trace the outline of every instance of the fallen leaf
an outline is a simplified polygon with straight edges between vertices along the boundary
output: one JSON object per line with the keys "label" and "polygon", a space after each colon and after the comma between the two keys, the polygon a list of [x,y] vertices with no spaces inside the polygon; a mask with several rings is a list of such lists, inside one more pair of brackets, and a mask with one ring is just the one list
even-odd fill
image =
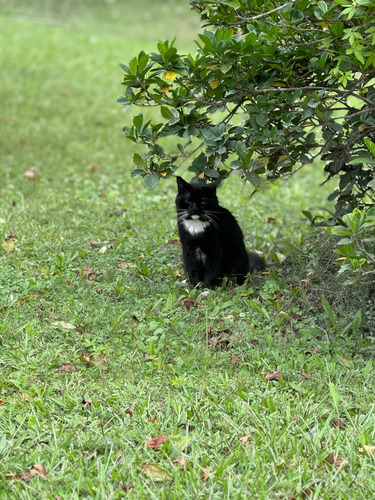
{"label": "fallen leaf", "polygon": [[332,418],[330,422],[333,426],[340,427],[344,427],[346,426],[344,422],[339,418]]}
{"label": "fallen leaf", "polygon": [[59,328],[60,329],[69,331],[73,331],[77,330],[77,327],[75,325],[62,321],[54,321],[51,326],[55,328]]}
{"label": "fallen leaf", "polygon": [[367,455],[373,457],[375,457],[375,446],[371,445],[365,445],[359,449],[358,451],[362,454]]}
{"label": "fallen leaf", "polygon": [[45,466],[42,464],[34,464],[31,468],[20,474],[6,474],[6,480],[16,479],[20,479],[26,482],[30,481],[32,475],[36,475],[44,479],[47,479],[47,472]]}
{"label": "fallen leaf", "polygon": [[35,181],[35,172],[31,170],[27,170],[24,172],[24,176],[28,179],[33,181],[34,179]]}
{"label": "fallen leaf", "polygon": [[189,311],[191,307],[198,307],[204,304],[201,302],[199,302],[189,298],[190,297],[184,297],[179,300],[182,302],[183,302],[183,306],[184,312],[188,312]]}
{"label": "fallen leaf", "polygon": [[186,457],[181,457],[177,459],[172,461],[172,464],[178,467],[182,470],[186,470],[188,467],[189,459]]}
{"label": "fallen leaf", "polygon": [[345,364],[349,362],[349,360],[345,358],[341,357],[341,362]]}
{"label": "fallen leaf", "polygon": [[203,478],[202,476],[203,481],[208,481],[210,477],[210,475],[212,471],[213,470],[209,467],[203,467],[203,471],[204,473]]}
{"label": "fallen leaf", "polygon": [[47,472],[45,466],[42,464],[34,464],[30,470],[31,474],[35,474],[44,479],[47,479]]}
{"label": "fallen leaf", "polygon": [[142,464],[142,471],[151,479],[156,482],[160,482],[165,481],[173,479],[172,478],[167,469],[166,469],[162,467],[157,464],[144,464],[146,463]]}
{"label": "fallen leaf", "polygon": [[344,460],[342,458],[335,456],[331,453],[324,459],[324,465],[327,464],[329,464],[336,468],[338,470],[340,470],[342,468]]}
{"label": "fallen leaf", "polygon": [[302,320],[309,318],[308,317],[307,315],[303,315],[297,314],[292,312],[291,315],[292,319],[299,321]]}
{"label": "fallen leaf", "polygon": [[233,364],[242,364],[244,361],[244,356],[241,354],[232,354],[232,359],[231,357],[232,363]]}
{"label": "fallen leaf", "polygon": [[88,278],[88,279],[94,277],[95,275],[95,271],[89,266],[84,266],[83,269],[77,269],[76,272],[77,275],[80,276],[82,275]]}
{"label": "fallen leaf", "polygon": [[14,250],[15,244],[12,238],[7,238],[3,240],[2,245],[2,250],[6,253],[10,253]]}
{"label": "fallen leaf", "polygon": [[90,357],[90,359],[89,364],[94,367],[104,371],[108,371],[108,367],[107,354],[105,353],[99,353]]}
{"label": "fallen leaf", "polygon": [[133,410],[129,408],[125,411],[126,414],[130,416],[130,419],[133,415]]}
{"label": "fallen leaf", "polygon": [[311,374],[303,370],[301,370],[301,374],[303,377],[304,378],[308,380],[308,379],[312,379],[313,378]]}
{"label": "fallen leaf", "polygon": [[73,364],[69,363],[63,363],[57,370],[57,371],[61,371],[69,373],[77,373],[78,371],[76,367]]}
{"label": "fallen leaf", "polygon": [[146,443],[147,447],[149,447],[155,449],[159,449],[166,440],[168,440],[168,436],[164,435],[159,435],[154,438],[150,440],[147,440]]}
{"label": "fallen leaf", "polygon": [[25,393],[22,393],[20,397],[22,401],[25,401],[30,402],[35,401],[33,400],[36,399],[31,396]]}
{"label": "fallen leaf", "polygon": [[279,370],[277,370],[273,372],[269,372],[265,377],[265,380],[268,381],[276,380],[278,381],[283,379],[283,378]]}
{"label": "fallen leaf", "polygon": [[121,489],[126,492],[131,490],[135,488],[134,487],[133,485],[121,485]]}
{"label": "fallen leaf", "polygon": [[100,254],[104,254],[107,250],[107,246],[103,245],[105,246],[102,246],[99,250],[99,252]]}
{"label": "fallen leaf", "polygon": [[246,435],[246,436],[241,437],[241,440],[242,446],[245,446],[250,439],[251,437],[250,435]]}

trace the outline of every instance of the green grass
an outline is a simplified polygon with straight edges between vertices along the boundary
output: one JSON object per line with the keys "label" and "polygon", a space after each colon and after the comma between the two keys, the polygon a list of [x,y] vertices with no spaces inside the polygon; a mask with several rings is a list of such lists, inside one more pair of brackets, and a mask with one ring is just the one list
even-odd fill
{"label": "green grass", "polygon": [[[330,189],[320,188],[319,166],[311,166],[285,186],[277,184],[250,200],[248,186],[241,187],[237,179],[228,179],[218,194],[223,204],[235,213],[245,232],[248,247],[264,250],[272,271],[269,276],[254,276],[247,287],[204,292],[185,288],[174,213],[175,180],[165,181],[152,193],[130,176],[134,146],[123,138],[121,128],[132,116],[122,112],[115,99],[122,93],[120,61],[125,63],[142,49],[150,50],[160,38],[172,38],[176,33],[181,52],[192,50],[198,20],[183,1],[148,2],[143,0],[129,7],[127,2],[4,2],[0,3],[2,84],[0,88],[0,239],[14,242],[13,252],[0,251],[0,499],[146,498],[279,499],[283,498],[370,499],[375,494],[374,458],[358,451],[365,446],[375,446],[373,341],[374,309],[372,288],[343,287],[336,275],[332,242],[325,233],[310,229],[300,210],[325,206]],[[142,469],[143,464],[157,464],[167,470],[171,479],[159,482],[151,480]],[[29,482],[6,474],[21,474],[39,462],[46,466],[47,480],[33,475]],[[170,437],[160,449],[149,448],[145,442],[161,434]],[[330,453],[344,460],[340,470],[323,462]],[[171,462],[183,456],[189,459],[188,470],[181,470]],[[266,382],[265,375],[278,369],[284,379]],[[357,332],[352,318],[361,308],[362,322]],[[24,177],[24,171],[37,166],[34,182]],[[197,307],[183,308],[186,295],[196,302]],[[322,307],[322,294],[327,298],[332,312]],[[333,418],[340,418],[346,426],[334,426]],[[213,336],[231,340],[214,344]],[[125,493],[124,485],[135,486]]]}

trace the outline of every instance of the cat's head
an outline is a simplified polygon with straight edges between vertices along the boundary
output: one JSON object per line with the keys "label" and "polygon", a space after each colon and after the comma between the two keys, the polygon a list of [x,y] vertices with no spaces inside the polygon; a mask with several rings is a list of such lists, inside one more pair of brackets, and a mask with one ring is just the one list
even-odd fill
{"label": "cat's head", "polygon": [[219,203],[216,194],[216,189],[220,181],[208,184],[194,183],[188,183],[178,176],[177,178],[178,193],[176,197],[176,205],[179,221],[192,220],[197,220],[208,222],[213,222],[215,218],[215,212],[217,209]]}

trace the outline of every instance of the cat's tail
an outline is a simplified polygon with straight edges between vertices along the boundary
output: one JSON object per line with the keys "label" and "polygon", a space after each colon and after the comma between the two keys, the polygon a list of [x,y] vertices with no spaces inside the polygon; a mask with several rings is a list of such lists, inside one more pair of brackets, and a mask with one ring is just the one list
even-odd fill
{"label": "cat's tail", "polygon": [[266,264],[265,260],[262,256],[255,252],[248,252],[249,264],[249,272],[253,274],[254,270],[258,271],[262,271],[266,268]]}

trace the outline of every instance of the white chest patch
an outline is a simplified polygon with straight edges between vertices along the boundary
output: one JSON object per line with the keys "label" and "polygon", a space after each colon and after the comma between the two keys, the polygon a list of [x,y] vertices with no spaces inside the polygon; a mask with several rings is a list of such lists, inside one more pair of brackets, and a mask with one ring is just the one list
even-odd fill
{"label": "white chest patch", "polygon": [[206,221],[202,221],[198,219],[185,219],[183,222],[185,229],[192,235],[196,235],[201,233],[205,231],[205,230],[209,224],[210,223]]}

